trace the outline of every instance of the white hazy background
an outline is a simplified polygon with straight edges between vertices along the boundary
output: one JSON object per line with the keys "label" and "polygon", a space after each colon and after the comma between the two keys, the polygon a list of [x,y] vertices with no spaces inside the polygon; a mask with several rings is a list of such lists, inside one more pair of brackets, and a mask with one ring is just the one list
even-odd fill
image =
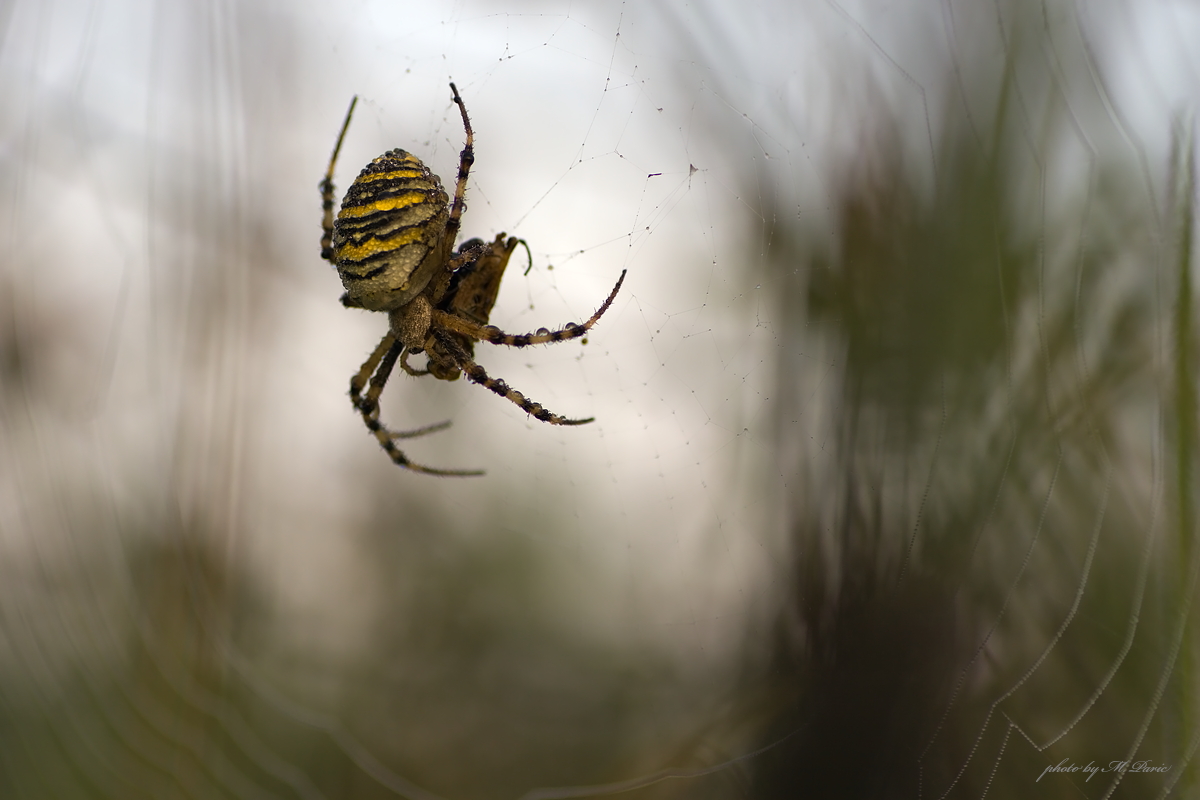
{"label": "white hazy background", "polygon": [[[536,787],[594,784],[722,763],[766,744],[734,719],[748,659],[788,591],[789,509],[803,491],[792,458],[832,436],[827,389],[839,363],[828,349],[794,350],[769,273],[781,227],[832,237],[835,185],[858,164],[879,119],[889,118],[905,169],[935,185],[934,141],[955,100],[952,64],[1002,71],[1011,5],[987,3],[279,3],[12,0],[0,7],[0,358],[0,671],[4,785],[17,796],[375,796],[511,797]],[[588,317],[626,268],[625,288],[587,341],[521,350],[477,346],[479,363],[560,415],[597,418],[582,428],[551,428],[475,385],[394,376],[384,396],[382,420],[399,429],[453,419],[450,430],[402,444],[411,459],[434,467],[487,469],[486,478],[434,479],[394,468],[348,404],[347,381],[386,330],[385,316],[341,308],[337,272],[319,257],[320,181],[350,97],[360,99],[335,175],[339,199],[363,164],[393,146],[410,150],[450,181],[464,137],[447,83],[459,87],[477,135],[463,236],[519,235],[529,243],[534,264],[515,254],[491,322],[516,333]],[[1159,190],[1174,131],[1190,124],[1200,80],[1200,12],[1190,3],[1017,4],[1089,58],[1065,65],[1063,77],[1104,94],[1114,150]],[[803,405],[781,408],[780,371],[795,362],[809,381]],[[735,791],[726,784],[667,783],[654,791]]]}

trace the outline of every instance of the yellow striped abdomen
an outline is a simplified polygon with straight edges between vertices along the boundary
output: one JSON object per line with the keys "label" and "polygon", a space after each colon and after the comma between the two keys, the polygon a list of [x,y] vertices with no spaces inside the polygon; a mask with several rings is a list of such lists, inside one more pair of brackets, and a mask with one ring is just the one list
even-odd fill
{"label": "yellow striped abdomen", "polygon": [[343,301],[346,305],[377,311],[389,311],[406,304],[422,291],[439,268],[445,264],[451,244],[445,241],[448,216],[448,197],[439,179],[417,157],[397,148],[375,159],[367,165],[347,191],[334,224],[333,247],[334,260],[346,291]]}

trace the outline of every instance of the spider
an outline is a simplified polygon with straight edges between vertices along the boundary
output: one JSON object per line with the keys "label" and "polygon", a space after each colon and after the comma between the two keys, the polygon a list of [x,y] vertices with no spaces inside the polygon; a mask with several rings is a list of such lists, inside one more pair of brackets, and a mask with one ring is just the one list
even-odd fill
{"label": "spider", "polygon": [[[474,160],[472,127],[464,104],[454,83],[450,83],[453,101],[460,109],[466,140],[460,155],[457,181],[451,205],[440,180],[419,158],[401,149],[392,149],[368,163],[347,191],[335,221],[333,172],[358,98],[352,99],[320,188],[323,210],[321,256],[335,266],[346,290],[340,301],[347,307],[388,312],[389,330],[350,382],[350,400],[395,465],[421,473],[445,476],[481,476],[482,470],[437,469],[412,462],[396,445],[397,440],[419,437],[449,427],[449,421],[407,431],[392,431],[379,421],[379,398],[398,360],[405,373],[452,381],[461,375],[511,401],[537,419],[555,425],[582,425],[594,420],[560,417],[488,373],[473,360],[475,341],[518,347],[564,341],[585,335],[610,307],[627,273],[623,271],[606,300],[588,320],[552,331],[542,328],[532,333],[511,335],[488,323],[509,259],[522,240],[499,234],[491,244],[474,238],[453,249],[466,205],[464,199],[469,171]],[[409,366],[408,355],[424,353],[428,362],[423,370]]]}

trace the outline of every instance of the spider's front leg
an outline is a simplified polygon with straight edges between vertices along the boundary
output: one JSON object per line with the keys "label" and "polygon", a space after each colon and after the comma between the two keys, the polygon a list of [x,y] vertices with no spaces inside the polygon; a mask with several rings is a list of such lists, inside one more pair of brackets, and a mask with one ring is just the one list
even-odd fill
{"label": "spider's front leg", "polygon": [[520,347],[564,341],[583,336],[593,327],[610,307],[621,287],[627,273],[623,270],[610,294],[594,314],[587,320],[581,324],[570,323],[561,329],[553,331],[542,329],[531,333],[515,335],[506,333],[495,326],[477,324],[461,317],[436,309],[432,310],[432,321],[434,325],[478,341],[485,341],[493,344]]}
{"label": "spider's front leg", "polygon": [[594,417],[579,419],[566,418],[555,414],[540,404],[527,398],[519,391],[511,388],[501,379],[490,378],[483,367],[473,361],[455,340],[453,336],[445,331],[434,329],[433,334],[445,352],[453,358],[456,365],[467,377],[469,381],[476,383],[509,400],[535,418],[550,424],[571,426],[586,424],[594,421]]}

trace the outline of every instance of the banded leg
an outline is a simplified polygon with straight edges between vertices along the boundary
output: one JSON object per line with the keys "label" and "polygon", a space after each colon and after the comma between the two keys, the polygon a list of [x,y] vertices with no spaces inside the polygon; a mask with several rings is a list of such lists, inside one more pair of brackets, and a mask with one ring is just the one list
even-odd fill
{"label": "banded leg", "polygon": [[[379,399],[396,363],[395,351],[400,349],[403,357],[403,349],[390,332],[362,365],[358,372],[350,380],[350,401],[359,412],[369,431],[376,435],[380,445],[393,461],[402,467],[433,475],[481,475],[480,471],[464,470],[441,470],[428,468],[411,462],[391,443],[397,439],[413,439],[450,428],[450,419],[410,431],[391,431],[379,422]],[[372,384],[365,397],[361,395],[369,377]]]}
{"label": "banded leg", "polygon": [[354,96],[348,109],[344,122],[333,151],[327,171],[319,186],[322,198],[323,214],[321,248],[321,257],[333,263],[332,241],[334,225],[333,209],[335,201],[335,190],[333,182],[333,176],[335,165],[357,101],[357,96]]}
{"label": "banded leg", "polygon": [[383,337],[380,343],[360,368],[359,372],[352,376],[350,383],[350,394],[353,406],[358,410],[370,413],[371,409],[364,408],[364,402],[362,398],[362,392],[384,356],[396,341],[395,336],[390,333]]}
{"label": "banded leg", "polygon": [[579,419],[566,418],[553,413],[540,404],[527,398],[520,392],[508,386],[504,380],[491,378],[482,367],[473,361],[451,335],[443,331],[434,329],[433,333],[443,348],[454,360],[456,365],[470,380],[509,400],[532,416],[544,422],[556,425],[582,425],[594,421],[594,417]]}
{"label": "banded leg", "polygon": [[564,341],[585,335],[599,320],[612,304],[623,282],[626,272],[623,270],[616,284],[602,305],[588,320],[581,324],[570,323],[560,330],[550,331],[543,328],[536,332],[517,335],[508,334],[493,325],[480,325],[452,314],[435,309],[432,313],[432,324],[479,341],[485,341],[492,344],[519,347]]}
{"label": "banded leg", "polygon": [[473,138],[473,132],[465,106],[454,83],[451,81],[452,99],[459,107],[466,135],[466,142],[460,154],[460,162],[456,185],[450,215],[444,232],[452,246],[456,239],[461,222],[461,218],[465,210],[465,194],[469,172],[474,161]]}
{"label": "banded leg", "polygon": [[[390,354],[392,349],[401,347],[392,335],[388,334],[364,364],[358,373],[352,377],[350,394],[354,407],[364,414],[369,414],[378,420],[378,400],[394,366],[396,356],[391,356],[391,365],[384,367],[380,366],[377,374],[371,378],[369,391],[364,399],[360,394],[367,382],[368,377],[385,358],[385,354]],[[407,431],[395,432],[380,426],[392,439],[405,439],[414,438],[451,427],[451,422],[447,420],[442,422]],[[400,357],[402,362],[406,351],[401,349]]]}
{"label": "banded leg", "polygon": [[[381,342],[351,381],[351,398],[355,408],[359,410],[366,426],[375,436],[380,445],[396,465],[421,473],[446,476],[471,476],[484,474],[479,470],[444,470],[428,467],[412,462],[395,446],[394,441],[400,439],[414,438],[448,428],[451,423],[446,421],[410,431],[395,432],[388,429],[378,421],[378,400],[396,363],[404,348],[390,333]],[[373,372],[365,398],[361,394],[368,377]]]}

